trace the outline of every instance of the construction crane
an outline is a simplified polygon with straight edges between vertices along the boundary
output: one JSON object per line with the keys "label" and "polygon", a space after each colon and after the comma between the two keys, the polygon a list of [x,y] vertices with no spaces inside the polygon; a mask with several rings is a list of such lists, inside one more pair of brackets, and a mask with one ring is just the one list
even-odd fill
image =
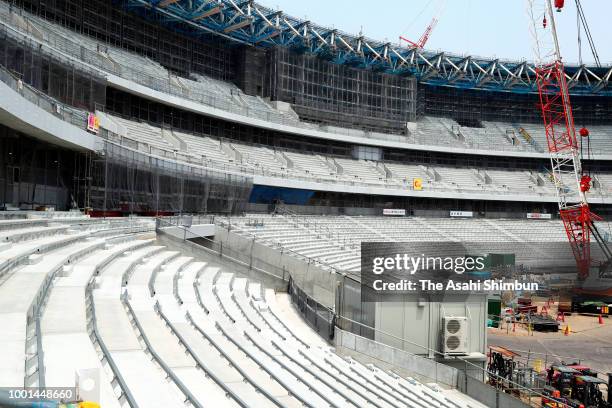
{"label": "construction crane", "polygon": [[411,47],[416,48],[423,49],[429,39],[432,32],[437,25],[440,17],[446,5],[446,0],[441,0],[437,2],[436,10],[434,16],[422,35],[421,36],[418,41],[414,42],[401,35],[399,36],[400,42],[403,41],[409,44]]}
{"label": "construction crane", "polygon": [[[554,10],[561,11],[564,6],[564,0],[554,0],[554,9],[552,0],[528,0],[528,13],[531,19],[531,33],[533,38],[536,79],[542,116],[544,123],[554,182],[558,199],[559,211],[572,250],[577,263],[579,279],[584,281],[588,276],[591,266],[591,239],[595,240],[601,249],[605,258],[600,265],[600,277],[604,276],[612,263],[612,253],[593,222],[602,219],[590,210],[587,195],[591,187],[591,177],[583,171],[581,159],[581,144],[575,128],[568,86],[559,46],[555,22]],[[581,138],[589,137],[587,128],[582,128],[579,134]],[[574,189],[565,183],[575,184]]]}
{"label": "construction crane", "polygon": [[402,36],[398,37],[402,40],[406,42],[412,46],[420,49],[424,48],[424,47],[427,42],[429,38],[431,33],[437,24],[439,19],[435,16],[431,21],[422,35],[416,43]]}

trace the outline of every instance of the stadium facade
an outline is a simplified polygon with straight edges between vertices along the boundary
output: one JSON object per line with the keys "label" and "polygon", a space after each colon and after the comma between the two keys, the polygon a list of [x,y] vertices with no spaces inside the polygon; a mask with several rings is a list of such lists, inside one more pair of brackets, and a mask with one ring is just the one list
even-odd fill
{"label": "stadium facade", "polygon": [[[105,2],[51,2],[25,1],[3,5],[2,58],[4,69],[31,92],[41,91],[57,109],[73,112],[73,121],[84,123],[87,113],[116,116],[157,128],[163,142],[137,140],[133,131],[108,121],[99,134],[113,133],[126,146],[139,146],[171,159],[190,150],[191,145],[173,134],[205,135],[215,140],[222,157],[203,157],[208,166],[242,173],[247,184],[251,179],[255,187],[250,195],[252,203],[267,204],[278,200],[291,204],[339,207],[404,208],[413,214],[426,214],[428,209],[467,210],[483,214],[555,213],[555,200],[546,166],[547,159],[535,94],[526,87],[530,76],[513,87],[494,86],[483,76],[480,82],[442,81],[439,72],[422,73],[389,69],[348,58],[338,62],[329,52],[313,52],[305,47],[272,44],[252,45],[178,21],[171,27],[160,14],[161,8],[142,8],[131,2],[113,4]],[[83,172],[75,179],[107,183],[106,198],[98,196],[93,185],[87,192],[75,191],[75,181],[54,177],[53,187],[62,191],[55,200],[32,198],[31,185],[57,167],[33,167],[32,152],[24,151],[5,159],[13,174],[4,174],[3,202],[16,206],[46,204],[68,209],[71,195],[79,206],[109,211],[124,211],[120,182],[126,174],[112,168],[107,179],[100,180],[100,159],[76,157],[60,162],[65,173]],[[588,169],[601,176],[595,178],[596,193],[592,199],[599,213],[608,211],[596,205],[609,203],[607,164],[610,154],[606,140],[611,108],[606,85],[587,91],[584,77],[576,73],[573,99],[576,123],[592,128],[591,155],[585,162]],[[133,193],[156,196],[149,200],[142,198],[133,210],[192,211],[219,208],[219,196],[231,196],[242,203],[225,203],[225,211],[244,211],[249,193],[211,192],[217,204],[203,205],[208,200],[171,202],[158,196],[176,196],[175,191],[156,191],[151,181],[135,182]],[[272,152],[271,162],[259,162],[247,146]],[[570,67],[567,72],[600,71],[586,67]],[[414,179],[422,180],[424,187],[416,192],[412,186]],[[293,151],[313,155],[308,158],[292,158]],[[326,167],[316,175],[310,167]],[[315,159],[300,165],[301,159]],[[18,137],[32,136],[22,132]]]}

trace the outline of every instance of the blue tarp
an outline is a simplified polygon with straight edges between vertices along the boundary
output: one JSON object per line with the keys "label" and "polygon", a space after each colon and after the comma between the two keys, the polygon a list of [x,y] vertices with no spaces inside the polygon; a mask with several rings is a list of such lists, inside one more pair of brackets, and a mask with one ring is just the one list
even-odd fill
{"label": "blue tarp", "polygon": [[255,185],[252,190],[249,201],[250,203],[269,204],[281,201],[286,204],[303,205],[307,205],[314,194],[314,191],[310,190],[287,188]]}

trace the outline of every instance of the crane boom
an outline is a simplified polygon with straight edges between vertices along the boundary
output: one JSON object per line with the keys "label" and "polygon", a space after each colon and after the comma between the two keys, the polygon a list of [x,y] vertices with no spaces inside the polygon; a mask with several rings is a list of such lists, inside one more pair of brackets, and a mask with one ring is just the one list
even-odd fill
{"label": "crane boom", "polygon": [[[534,41],[536,81],[551,163],[553,179],[558,199],[559,213],[564,225],[570,245],[577,263],[579,278],[583,280],[588,276],[591,263],[590,240],[594,238],[606,253],[607,246],[597,231],[593,221],[601,219],[591,212],[586,195],[590,188],[590,177],[583,174],[580,152],[580,143],[576,134],[568,87],[557,36],[555,19],[551,0],[528,0],[528,12],[531,18],[531,31]],[[556,7],[560,10],[558,4],[563,2],[555,1]]]}
{"label": "crane boom", "polygon": [[416,43],[402,36],[398,37],[402,40],[408,43],[412,46],[418,48],[423,48],[427,42],[433,30],[438,22],[438,18],[434,17],[429,24],[424,32]]}

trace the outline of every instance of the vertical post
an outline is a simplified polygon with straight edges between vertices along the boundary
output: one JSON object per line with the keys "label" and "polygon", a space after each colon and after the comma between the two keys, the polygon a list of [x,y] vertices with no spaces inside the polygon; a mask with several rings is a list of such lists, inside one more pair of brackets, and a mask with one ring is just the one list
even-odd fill
{"label": "vertical post", "polygon": [[249,270],[252,270],[253,256],[253,249],[255,241],[255,237],[253,237],[253,239],[251,243],[251,248],[249,256]]}
{"label": "vertical post", "polygon": [[104,192],[103,205],[104,215],[106,214],[107,210],[107,194],[109,185],[108,180],[108,158],[105,154],[105,160],[104,158],[105,166],[104,187]]}
{"label": "vertical post", "polygon": [[468,379],[467,366],[467,362],[468,361],[464,360],[464,391],[467,395],[468,389],[467,391],[468,385]]}

